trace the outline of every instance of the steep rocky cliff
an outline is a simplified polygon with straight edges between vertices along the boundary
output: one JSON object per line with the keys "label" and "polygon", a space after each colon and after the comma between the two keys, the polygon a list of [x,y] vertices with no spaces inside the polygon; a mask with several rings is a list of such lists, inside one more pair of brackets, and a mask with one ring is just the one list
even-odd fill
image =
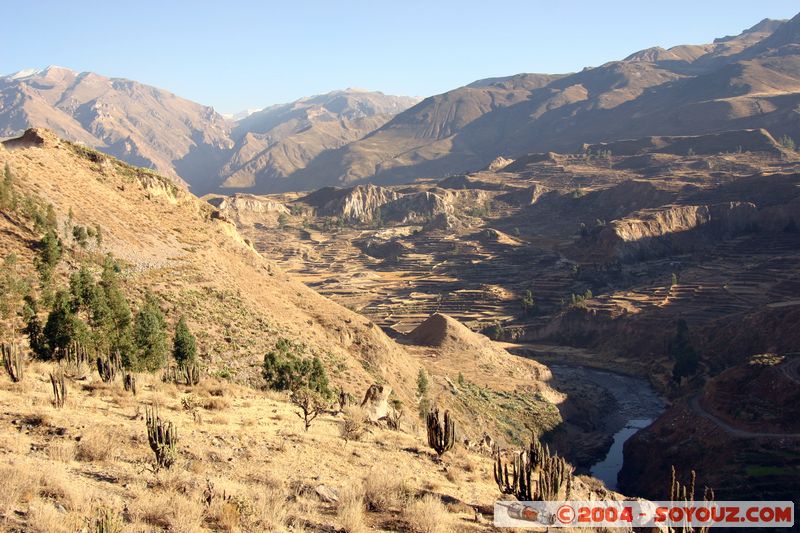
{"label": "steep rocky cliff", "polygon": [[602,229],[598,237],[599,248],[612,257],[622,260],[632,260],[655,256],[666,253],[678,247],[689,245],[688,239],[695,237],[691,232],[702,229],[717,235],[731,235],[754,226],[757,220],[757,206],[748,202],[729,202],[715,205],[673,205],[639,211],[625,218],[613,221]]}

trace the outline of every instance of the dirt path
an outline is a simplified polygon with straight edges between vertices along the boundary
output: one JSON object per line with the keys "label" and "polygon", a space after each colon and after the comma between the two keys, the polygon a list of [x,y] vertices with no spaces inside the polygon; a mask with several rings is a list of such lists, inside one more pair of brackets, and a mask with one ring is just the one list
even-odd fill
{"label": "dirt path", "polygon": [[689,403],[690,409],[696,414],[708,420],[729,434],[741,438],[800,438],[800,433],[777,433],[755,432],[736,428],[709,412],[700,404],[698,395],[692,397]]}

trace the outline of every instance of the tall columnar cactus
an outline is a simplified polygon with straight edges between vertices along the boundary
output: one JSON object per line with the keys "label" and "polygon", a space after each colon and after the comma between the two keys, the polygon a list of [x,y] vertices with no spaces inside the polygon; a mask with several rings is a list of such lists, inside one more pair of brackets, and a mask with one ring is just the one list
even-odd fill
{"label": "tall columnar cactus", "polygon": [[[690,475],[690,479],[688,487],[679,482],[674,464],[671,468],[671,475],[669,495],[669,501],[691,503],[695,502],[696,478],[696,472],[691,470]],[[695,528],[687,525],[679,528],[670,528],[670,533],[676,532],[689,533],[707,533],[710,529],[706,527]],[[706,503],[712,502],[716,499],[713,489],[705,486],[703,498]]]}
{"label": "tall columnar cactus", "polygon": [[76,341],[72,341],[68,346],[57,354],[57,359],[65,358],[69,364],[79,366],[86,363],[89,359],[87,350],[84,345]]}
{"label": "tall columnar cactus", "polygon": [[24,360],[22,352],[16,344],[3,344],[0,348],[2,352],[4,366],[13,383],[18,383],[24,378]]}
{"label": "tall columnar cactus", "polygon": [[182,371],[185,383],[189,386],[194,386],[200,383],[200,371],[199,366],[195,363],[188,363],[183,367]]}
{"label": "tall columnar cactus", "polygon": [[94,524],[93,533],[118,533],[122,531],[122,524],[119,515],[110,509],[102,508],[98,510],[94,520]]}
{"label": "tall columnar cactus", "polygon": [[177,366],[168,366],[163,372],[161,378],[163,383],[173,383],[178,384],[178,376],[179,374]]}
{"label": "tall columnar cactus", "polygon": [[54,406],[57,408],[62,408],[65,404],[67,395],[67,391],[65,377],[63,370],[59,369],[54,373],[49,374],[54,396]]}
{"label": "tall columnar cactus", "polygon": [[121,357],[118,352],[116,352],[108,357],[97,357],[97,370],[103,382],[110,382],[114,380],[118,372],[122,367]]}
{"label": "tall columnar cactus", "polygon": [[130,372],[125,372],[123,375],[123,386],[125,391],[131,392],[134,397],[137,393],[136,382],[136,378],[134,374]]}
{"label": "tall columnar cactus", "polygon": [[499,488],[503,494],[512,494],[520,501],[550,501],[558,499],[563,490],[565,499],[569,499],[571,494],[573,467],[562,458],[556,455],[551,455],[548,447],[540,443],[537,438],[533,438],[528,450],[524,450],[515,453],[509,467],[509,463],[503,461],[503,456],[499,449],[495,450],[494,478]]}
{"label": "tall columnar cactus", "polygon": [[156,459],[156,464],[158,468],[169,468],[173,465],[177,458],[177,431],[172,422],[162,420],[159,415],[157,409],[148,407],[146,410],[146,420],[149,444],[155,455]]}
{"label": "tall columnar cactus", "polygon": [[437,452],[440,456],[453,447],[455,439],[455,424],[449,415],[449,411],[445,411],[443,419],[440,421],[438,407],[427,414],[427,434],[429,446]]}

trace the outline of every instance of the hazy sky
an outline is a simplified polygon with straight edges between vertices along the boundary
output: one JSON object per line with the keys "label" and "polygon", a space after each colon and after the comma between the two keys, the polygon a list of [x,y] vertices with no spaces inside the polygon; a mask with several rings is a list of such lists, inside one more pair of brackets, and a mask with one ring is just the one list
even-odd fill
{"label": "hazy sky", "polygon": [[792,18],[800,9],[798,0],[673,0],[667,3],[644,0],[595,1],[589,0],[500,0],[294,1],[270,2],[266,1],[134,0],[128,2],[76,0],[30,0],[9,2],[3,5],[3,29],[0,33],[0,73],[7,74],[27,68],[41,68],[51,64],[144,82],[227,112],[269,105],[345,87],[362,87],[387,93],[424,96],[439,93],[481,78],[528,72],[562,73],[598,65],[647,47],[710,42],[714,37],[735,34],[765,18]]}

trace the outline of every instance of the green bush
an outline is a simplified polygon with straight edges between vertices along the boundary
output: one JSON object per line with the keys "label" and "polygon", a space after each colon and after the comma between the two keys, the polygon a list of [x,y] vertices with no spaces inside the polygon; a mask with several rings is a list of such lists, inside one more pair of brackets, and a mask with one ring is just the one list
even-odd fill
{"label": "green bush", "polygon": [[173,345],[173,356],[179,367],[183,367],[196,361],[196,342],[195,338],[189,329],[184,316],[181,316],[176,326]]}
{"label": "green bush", "polygon": [[134,340],[137,351],[137,359],[133,366],[138,369],[153,372],[163,367],[166,361],[169,350],[167,336],[167,326],[156,297],[153,293],[148,292],[144,303],[136,315],[133,328]]}
{"label": "green bush", "polygon": [[318,357],[308,357],[305,353],[305,345],[281,337],[277,342],[274,349],[267,353],[264,357],[262,372],[268,388],[276,390],[285,390],[296,391],[305,388],[320,394],[325,397],[330,397],[329,381],[324,366]]}

